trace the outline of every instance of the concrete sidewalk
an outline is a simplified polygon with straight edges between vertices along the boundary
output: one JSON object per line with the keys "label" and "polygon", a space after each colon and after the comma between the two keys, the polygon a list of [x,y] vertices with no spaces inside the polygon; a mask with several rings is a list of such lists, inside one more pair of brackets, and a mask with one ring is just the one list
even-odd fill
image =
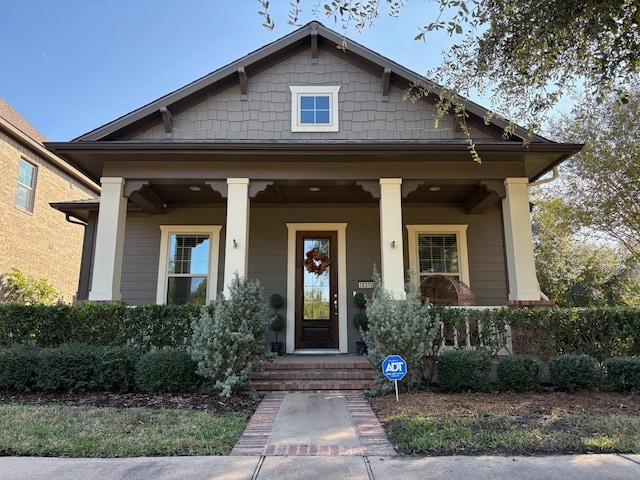
{"label": "concrete sidewalk", "polygon": [[250,421],[237,445],[229,457],[169,457],[113,459],[81,459],[0,457],[0,480],[167,480],[171,479],[190,480],[226,479],[230,480],[309,479],[399,480],[403,479],[484,480],[516,479],[581,480],[640,480],[640,455],[588,455],[533,457],[478,456],[474,457],[459,456],[418,458],[397,456],[367,402],[360,393],[331,392],[293,393],[268,394]]}
{"label": "concrete sidewalk", "polygon": [[365,480],[490,480],[638,480],[640,476],[640,455],[578,455],[574,456],[528,457],[502,457],[498,456],[405,458],[401,457],[319,456],[213,457],[176,457],[113,459],[79,459],[0,457],[0,480],[246,480],[342,479]]}

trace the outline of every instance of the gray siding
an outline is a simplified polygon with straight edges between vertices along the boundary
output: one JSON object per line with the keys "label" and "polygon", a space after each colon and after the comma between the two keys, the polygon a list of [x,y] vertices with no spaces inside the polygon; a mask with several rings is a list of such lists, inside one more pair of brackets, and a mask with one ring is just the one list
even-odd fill
{"label": "gray siding", "polygon": [[[303,52],[248,79],[248,100],[240,100],[240,87],[236,85],[223,92],[188,110],[175,115],[173,119],[173,140],[297,140],[301,139],[328,140],[419,140],[464,138],[463,134],[454,130],[454,117],[450,115],[441,121],[438,130],[434,129],[433,121],[434,111],[433,106],[422,101],[414,102],[403,100],[404,91],[392,86],[388,103],[382,101],[382,79],[360,69],[339,56],[341,52],[331,53],[321,49],[318,64],[310,64],[309,52]],[[288,87],[295,85],[340,85],[339,108],[340,113],[339,132],[311,133],[291,132],[291,94]],[[159,125],[137,136],[136,140],[162,140],[166,139],[163,125]],[[487,138],[486,133],[473,129],[472,134],[475,139]]]}

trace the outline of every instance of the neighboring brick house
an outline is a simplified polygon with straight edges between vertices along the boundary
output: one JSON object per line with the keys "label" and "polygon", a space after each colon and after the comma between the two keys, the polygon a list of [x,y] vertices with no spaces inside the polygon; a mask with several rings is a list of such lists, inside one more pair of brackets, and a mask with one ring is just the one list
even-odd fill
{"label": "neighboring brick house", "polygon": [[358,310],[351,297],[359,291],[370,295],[372,269],[376,264],[385,288],[402,297],[408,269],[425,290],[434,279],[467,284],[479,305],[543,302],[535,271],[528,193],[529,185],[580,149],[581,145],[556,143],[516,127],[510,139],[503,136],[506,123],[498,119],[485,123],[486,109],[468,101],[468,125],[483,163],[473,163],[466,140],[454,114],[446,115],[435,130],[433,123],[437,91],[415,102],[404,101],[405,90],[424,78],[350,40],[346,52],[338,48],[345,38],[317,23],[312,23],[153,102],[69,142],[47,143],[47,147],[102,185],[100,201],[59,203],[56,208],[88,220],[80,293],[95,301],[122,301],[136,305],[148,303],[208,303],[229,286],[235,273],[262,282],[267,296],[275,292],[285,296],[286,352],[316,351],[354,352],[360,335],[350,320]]}
{"label": "neighboring brick house", "polygon": [[0,275],[4,275],[12,268],[17,268],[28,276],[47,279],[59,294],[62,301],[72,302],[77,291],[84,230],[84,226],[67,220],[64,214],[52,208],[49,203],[58,200],[78,200],[99,195],[100,189],[98,185],[57,156],[43,147],[46,138],[0,97],[0,201]]}

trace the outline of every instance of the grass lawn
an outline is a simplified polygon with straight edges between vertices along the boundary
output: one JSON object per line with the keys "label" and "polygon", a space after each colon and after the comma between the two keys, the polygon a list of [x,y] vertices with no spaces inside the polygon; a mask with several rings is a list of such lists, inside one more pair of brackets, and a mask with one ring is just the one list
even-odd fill
{"label": "grass lawn", "polygon": [[16,405],[0,404],[0,455],[76,457],[117,457],[195,455],[227,455],[236,443],[250,417],[251,411],[216,413],[208,411],[185,409],[122,408],[61,405]]}

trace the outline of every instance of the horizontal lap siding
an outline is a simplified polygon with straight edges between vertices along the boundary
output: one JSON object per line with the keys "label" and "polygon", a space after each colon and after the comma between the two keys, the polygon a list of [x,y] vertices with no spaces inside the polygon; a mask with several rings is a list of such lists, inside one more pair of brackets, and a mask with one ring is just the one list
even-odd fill
{"label": "horizontal lap siding", "polygon": [[431,207],[405,206],[403,213],[404,225],[455,224],[468,224],[467,237],[471,288],[479,305],[499,305],[507,302],[507,278],[504,249],[504,244],[501,208],[497,205],[488,209],[484,214],[474,215],[466,215],[459,208],[451,207]]}

